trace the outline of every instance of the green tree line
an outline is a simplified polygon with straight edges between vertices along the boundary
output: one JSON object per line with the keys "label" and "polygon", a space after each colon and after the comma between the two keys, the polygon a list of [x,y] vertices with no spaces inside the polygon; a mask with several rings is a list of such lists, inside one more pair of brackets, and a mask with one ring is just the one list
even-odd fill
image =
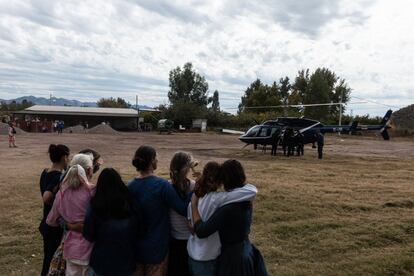
{"label": "green tree line", "polygon": [[[259,79],[252,82],[245,90],[238,107],[238,113],[233,115],[220,110],[219,93],[216,89],[210,98],[209,93],[209,87],[205,78],[195,71],[191,63],[187,63],[182,67],[177,67],[169,72],[169,85],[170,89],[168,93],[169,104],[160,106],[161,116],[172,119],[178,125],[190,126],[192,118],[207,118],[209,126],[228,127],[247,127],[253,123],[281,116],[303,116],[329,123],[338,121],[339,105],[300,108],[286,107],[286,105],[295,105],[339,102],[348,103],[350,96],[351,90],[346,81],[327,68],[318,68],[312,73],[308,70],[300,70],[292,82],[287,76],[268,85]],[[342,110],[345,111],[345,105]]]}
{"label": "green tree line", "polygon": [[[318,68],[312,73],[309,69],[299,70],[293,81],[286,76],[268,84],[259,79],[254,80],[245,90],[240,100],[237,114],[231,114],[220,110],[220,93],[216,90],[210,95],[208,81],[194,69],[192,63],[187,63],[182,67],[178,66],[169,72],[169,86],[168,97],[169,103],[158,107],[160,112],[156,114],[144,113],[145,121],[155,124],[158,119],[165,118],[173,120],[176,126],[181,125],[185,127],[191,127],[192,119],[207,119],[209,127],[221,127],[246,128],[262,121],[282,116],[303,116],[330,124],[339,122],[339,105],[308,107],[285,107],[289,105],[299,105],[344,102],[342,113],[350,99],[351,89],[344,78],[339,77],[336,73],[327,68]],[[120,98],[103,99],[98,102],[98,106],[105,107],[130,107],[126,101]],[[358,117],[361,123],[376,122],[378,118],[372,118],[367,115]],[[343,116],[343,123],[352,121],[351,116]]]}
{"label": "green tree line", "polygon": [[25,109],[29,107],[33,106],[33,103],[24,99],[22,102],[18,103],[15,101],[13,101],[9,103],[3,102],[0,103],[0,111],[4,112],[11,111],[17,111]]}

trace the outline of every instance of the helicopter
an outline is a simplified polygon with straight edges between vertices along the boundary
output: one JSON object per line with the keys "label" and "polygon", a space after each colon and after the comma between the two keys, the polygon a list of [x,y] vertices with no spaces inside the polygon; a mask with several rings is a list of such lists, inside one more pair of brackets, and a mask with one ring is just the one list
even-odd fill
{"label": "helicopter", "polygon": [[300,117],[280,117],[274,120],[270,120],[266,121],[261,124],[253,126],[244,134],[239,137],[240,141],[246,144],[245,146],[253,144],[255,149],[260,145],[264,146],[273,144],[276,136],[281,137],[286,129],[294,129],[292,130],[303,135],[303,144],[316,143],[318,134],[333,133],[351,133],[355,131],[379,130],[384,140],[388,140],[391,139],[387,130],[390,128],[389,123],[392,114],[392,110],[388,110],[379,125],[360,125],[356,120],[350,125],[325,125],[316,120]]}

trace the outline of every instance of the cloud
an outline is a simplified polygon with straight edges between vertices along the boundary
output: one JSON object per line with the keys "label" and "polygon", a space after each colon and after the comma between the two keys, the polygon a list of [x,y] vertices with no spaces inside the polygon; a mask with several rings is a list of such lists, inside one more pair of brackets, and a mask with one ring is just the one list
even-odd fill
{"label": "cloud", "polygon": [[[168,74],[171,69],[190,61],[198,72],[206,77],[211,91],[220,90],[221,105],[230,111],[236,108],[246,87],[258,77],[268,84],[287,75],[292,81],[299,69],[328,67],[347,80],[355,96],[382,100],[385,95],[396,104],[405,104],[414,83],[410,73],[414,70],[414,37],[410,29],[414,22],[410,12],[414,5],[408,2],[396,5],[384,0],[371,1],[365,0],[348,1],[308,0],[253,1],[243,0],[212,1],[196,0],[159,1],[141,0],[87,0],[79,1],[18,0],[12,1],[0,0],[0,99],[32,94],[48,96],[51,91],[57,97],[76,98],[80,100],[96,100],[103,96],[119,96],[133,102],[137,93],[144,104],[155,105],[167,102]],[[382,114],[383,106],[374,111]]]}
{"label": "cloud", "polygon": [[7,1],[3,1],[0,5],[3,14],[6,14],[12,16],[19,17],[28,21],[41,25],[49,27],[58,28],[63,28],[64,26],[63,22],[55,16],[55,7],[56,5],[54,1],[33,1]]}
{"label": "cloud", "polygon": [[347,1],[313,0],[301,1],[281,0],[277,1],[267,0],[260,1],[238,0],[232,0],[227,2],[225,9],[229,15],[236,11],[244,15],[254,14],[263,18],[267,21],[272,21],[281,25],[284,29],[300,33],[310,37],[315,38],[326,25],[335,20],[349,20],[351,24],[362,25],[369,17],[361,11],[374,4],[377,1],[354,1],[353,6],[347,8],[343,8]]}
{"label": "cloud", "polygon": [[179,4],[180,1],[155,0],[129,0],[142,8],[161,15],[168,18],[174,18],[186,23],[200,24],[205,23],[210,23],[210,20],[208,16],[194,8],[187,6],[186,3]]}

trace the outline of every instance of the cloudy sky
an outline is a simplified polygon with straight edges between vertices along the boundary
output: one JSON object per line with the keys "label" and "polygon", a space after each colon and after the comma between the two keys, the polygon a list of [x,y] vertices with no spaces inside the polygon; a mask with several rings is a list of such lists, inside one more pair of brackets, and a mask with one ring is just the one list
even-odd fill
{"label": "cloudy sky", "polygon": [[399,107],[414,103],[414,18],[412,14],[414,3],[409,0],[356,0],[352,1],[338,0],[263,0],[259,1],[237,0],[173,0],[84,0],[80,1],[60,0],[0,0],[0,98],[7,99],[28,95],[48,97],[50,93],[57,97],[87,101],[95,101],[101,97],[120,96],[133,103],[138,93],[140,103],[152,106],[167,102],[168,72],[175,67],[190,61],[199,73],[205,76],[210,86],[210,91],[219,90],[222,108],[229,111],[236,108],[246,87],[257,78],[269,83],[287,75],[293,79],[299,69],[307,68],[328,67],[346,80],[351,88],[354,102],[366,99],[384,104],[352,104],[347,109],[355,114],[383,115],[388,106]]}

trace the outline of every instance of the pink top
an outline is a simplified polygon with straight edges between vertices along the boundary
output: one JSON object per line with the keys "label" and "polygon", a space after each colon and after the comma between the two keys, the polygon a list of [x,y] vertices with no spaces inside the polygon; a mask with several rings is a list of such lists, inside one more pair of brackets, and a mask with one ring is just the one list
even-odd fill
{"label": "pink top", "polygon": [[[63,184],[61,189],[57,193],[51,210],[46,220],[46,223],[51,226],[58,226],[57,220],[61,216],[66,222],[71,223],[83,222],[85,218],[85,215],[91,199],[95,192],[95,186],[86,181],[77,189],[72,189],[68,188]],[[89,261],[90,255],[93,247],[93,243],[91,243],[84,238],[82,234],[74,231],[67,231],[64,240],[64,249],[63,254],[66,259]]]}

